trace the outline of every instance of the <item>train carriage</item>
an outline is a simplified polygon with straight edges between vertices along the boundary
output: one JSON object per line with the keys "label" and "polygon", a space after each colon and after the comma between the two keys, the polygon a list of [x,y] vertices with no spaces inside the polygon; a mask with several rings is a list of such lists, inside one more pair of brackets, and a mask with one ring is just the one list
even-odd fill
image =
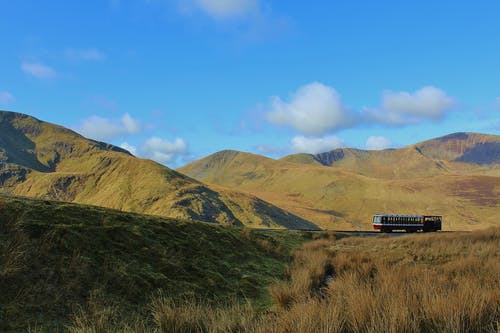
{"label": "train carriage", "polygon": [[373,218],[373,223],[374,229],[379,230],[382,232],[391,232],[395,230],[399,230],[409,232],[415,232],[419,231],[428,232],[437,231],[442,229],[442,216],[418,215],[408,215],[386,214],[376,214]]}

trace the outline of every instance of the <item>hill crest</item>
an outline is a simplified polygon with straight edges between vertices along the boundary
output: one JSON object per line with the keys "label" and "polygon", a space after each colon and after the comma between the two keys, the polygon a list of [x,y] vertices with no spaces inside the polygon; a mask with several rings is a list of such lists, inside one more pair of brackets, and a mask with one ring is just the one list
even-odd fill
{"label": "hill crest", "polygon": [[366,150],[354,148],[340,148],[325,152],[316,154],[299,153],[285,156],[279,159],[287,162],[309,164],[320,164],[326,166],[332,166],[336,163],[347,158],[356,158],[360,160],[366,159],[378,155],[387,155],[391,152],[395,153],[405,149],[414,149],[418,152],[426,156],[434,159],[461,162],[480,165],[500,163],[500,136],[496,135],[467,132],[458,132],[427,140],[397,149],[393,148],[382,150]]}
{"label": "hill crest", "polygon": [[259,199],[233,190],[224,191],[207,186],[199,181],[152,161],[135,157],[125,150],[105,143],[87,139],[75,132],[60,126],[47,123],[23,114],[3,111],[0,114],[0,191],[16,195],[96,205],[126,211],[157,215],[168,217],[238,225],[246,224],[256,227],[286,228],[290,226],[309,229],[316,228],[314,224]]}

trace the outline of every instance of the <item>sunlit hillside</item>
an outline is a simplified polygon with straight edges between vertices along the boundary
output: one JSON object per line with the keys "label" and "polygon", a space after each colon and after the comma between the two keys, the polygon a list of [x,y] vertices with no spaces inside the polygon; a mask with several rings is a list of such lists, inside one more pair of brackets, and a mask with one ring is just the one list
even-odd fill
{"label": "sunlit hillside", "polygon": [[246,224],[257,227],[290,228],[316,228],[315,225],[253,196],[243,194],[233,190],[218,191],[178,172],[150,160],[137,158],[124,149],[104,143],[87,139],[68,129],[41,121],[26,115],[9,112],[0,112],[0,191],[14,195],[33,197],[96,205],[126,211],[151,214],[176,218],[190,219],[227,224]]}
{"label": "sunlit hillside", "polygon": [[500,212],[500,136],[469,133],[460,133],[427,141],[403,148],[378,151],[367,151],[352,149],[341,149],[319,155],[299,154],[285,157],[278,161],[247,153],[232,151],[222,151],[183,167],[178,170],[201,181],[243,190],[316,223],[323,228],[334,229],[352,228],[359,229],[370,228],[371,216],[376,213],[429,214],[444,215],[444,229],[477,229],[499,224],[498,216]]}

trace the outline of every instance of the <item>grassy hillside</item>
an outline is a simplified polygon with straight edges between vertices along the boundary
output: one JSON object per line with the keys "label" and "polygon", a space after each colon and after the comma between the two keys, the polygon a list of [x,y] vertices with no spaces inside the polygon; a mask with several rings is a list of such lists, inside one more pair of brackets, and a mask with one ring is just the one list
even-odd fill
{"label": "grassy hillside", "polygon": [[315,228],[314,224],[284,211],[262,200],[233,191],[218,191],[195,180],[150,160],[136,158],[123,149],[104,143],[87,139],[68,129],[40,121],[32,117],[16,113],[0,111],[0,191],[17,195],[95,205],[126,211],[159,215],[174,218],[190,219],[227,224],[250,224],[256,227],[293,228]]}
{"label": "grassy hillside", "polygon": [[[299,154],[276,160],[241,152],[223,151],[194,162],[179,169],[183,173],[205,182],[245,191],[328,229],[371,229],[371,217],[377,213],[428,214],[444,216],[444,228],[450,230],[482,228],[499,224],[500,204],[500,163],[480,163],[485,157],[479,153],[477,163],[462,162],[463,157],[487,143],[493,144],[499,140],[499,136],[474,135],[469,133],[458,137],[466,141],[459,149],[461,153],[443,154],[441,159],[437,159],[440,151],[447,151],[458,145],[456,141],[440,138],[404,148],[381,151],[368,151],[345,149],[317,155]],[[488,153],[495,157],[497,149]],[[494,149],[489,146],[481,149]]]}
{"label": "grassy hillside", "polygon": [[499,228],[467,233],[423,234],[400,237],[349,238],[337,239],[333,233],[313,242],[305,242],[312,235],[302,232],[272,232],[146,216],[90,206],[0,196],[0,331],[5,332],[253,332],[391,332],[414,331],[465,332],[496,332],[499,326],[500,308],[498,251],[500,239]]}
{"label": "grassy hillside", "polygon": [[26,332],[28,328],[54,332],[68,324],[76,312],[90,305],[113,308],[125,320],[148,313],[152,298],[161,294],[175,301],[188,297],[217,302],[231,298],[241,300],[245,298],[261,307],[271,302],[266,287],[276,279],[282,277],[284,265],[289,259],[291,250],[302,242],[306,236],[297,232],[277,234],[260,231],[127,213],[90,206],[0,196],[0,296],[0,332],[15,331]]}
{"label": "grassy hillside", "polygon": [[497,332],[500,327],[500,265],[498,261],[498,249],[500,245],[500,229],[493,228],[469,233],[453,233],[417,234],[401,237],[357,237],[336,239],[335,235],[306,243],[293,253],[293,260],[286,270],[286,278],[269,286],[274,305],[263,312],[250,305],[231,302],[211,303],[201,300],[173,301],[163,296],[156,298],[149,307],[149,314],[133,322],[119,320],[119,313],[111,309],[104,313],[93,305],[79,312],[69,327],[70,332],[207,332],[287,333],[360,332],[447,332],[452,333]]}
{"label": "grassy hillside", "polygon": [[[500,228],[492,228],[485,230],[468,233],[430,234],[401,237],[347,238],[334,242],[324,240],[308,243],[297,253],[291,267],[288,281],[279,283],[272,288],[273,297],[280,308],[274,315],[267,318],[250,331],[255,332],[456,332],[497,332],[500,328],[500,264],[498,260],[498,250],[500,246]],[[329,274],[325,280],[324,272]]]}

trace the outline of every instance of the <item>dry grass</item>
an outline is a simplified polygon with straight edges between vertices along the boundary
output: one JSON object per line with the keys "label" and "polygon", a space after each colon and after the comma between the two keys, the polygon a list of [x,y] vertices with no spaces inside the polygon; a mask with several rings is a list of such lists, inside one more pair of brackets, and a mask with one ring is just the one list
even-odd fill
{"label": "dry grass", "polygon": [[250,303],[239,304],[235,299],[225,304],[211,305],[205,302],[193,300],[173,301],[166,297],[160,297],[153,302],[152,309],[152,314],[155,325],[159,332],[180,332],[184,333],[197,332],[237,332],[248,331],[249,328],[253,327],[256,320],[256,313]]}
{"label": "dry grass", "polygon": [[[499,328],[500,312],[500,229],[491,229],[468,234],[415,235],[410,237],[366,239],[362,238],[342,240],[329,248],[321,247],[328,255],[335,270],[334,277],[326,286],[326,295],[318,297],[308,292],[294,297],[295,303],[289,304],[287,310],[276,314],[273,321],[265,323],[259,330],[273,332],[497,332]],[[317,262],[318,254],[304,249],[300,258],[304,262]],[[324,266],[321,261],[315,270],[307,265],[296,265],[295,270],[311,272],[311,277]],[[303,280],[302,273],[296,272],[291,276],[299,276],[299,281]],[[313,242],[309,247],[315,247]]]}
{"label": "dry grass", "polygon": [[79,307],[73,316],[72,324],[66,328],[69,333],[144,333],[149,332],[147,325],[144,321],[138,318],[134,320],[127,318],[129,320],[124,320],[119,310],[119,307],[113,304],[104,304],[103,301],[104,297],[101,294],[99,290],[92,291],[88,301],[84,307]]}
{"label": "dry grass", "polygon": [[[159,332],[256,332],[260,333],[315,332],[498,332],[500,317],[500,229],[492,229],[479,232],[456,234],[413,235],[405,237],[349,238],[336,241],[321,239],[306,244],[294,254],[294,262],[290,265],[287,280],[276,284],[270,288],[277,307],[265,312],[258,312],[248,303],[242,304],[235,300],[225,304],[214,305],[194,300],[178,302],[161,295],[152,302],[150,325],[136,327],[138,331]],[[98,330],[90,331],[73,330],[73,332],[99,332]],[[332,279],[325,279],[325,275],[331,274]]]}
{"label": "dry grass", "polygon": [[318,294],[326,276],[331,267],[329,260],[328,253],[324,250],[327,246],[331,245],[331,241],[327,240],[317,240],[313,242],[307,243],[299,250],[295,251],[293,263],[289,266],[287,272],[288,280],[276,283],[270,287],[270,292],[276,305],[282,309],[288,309],[295,303],[305,300]]}

